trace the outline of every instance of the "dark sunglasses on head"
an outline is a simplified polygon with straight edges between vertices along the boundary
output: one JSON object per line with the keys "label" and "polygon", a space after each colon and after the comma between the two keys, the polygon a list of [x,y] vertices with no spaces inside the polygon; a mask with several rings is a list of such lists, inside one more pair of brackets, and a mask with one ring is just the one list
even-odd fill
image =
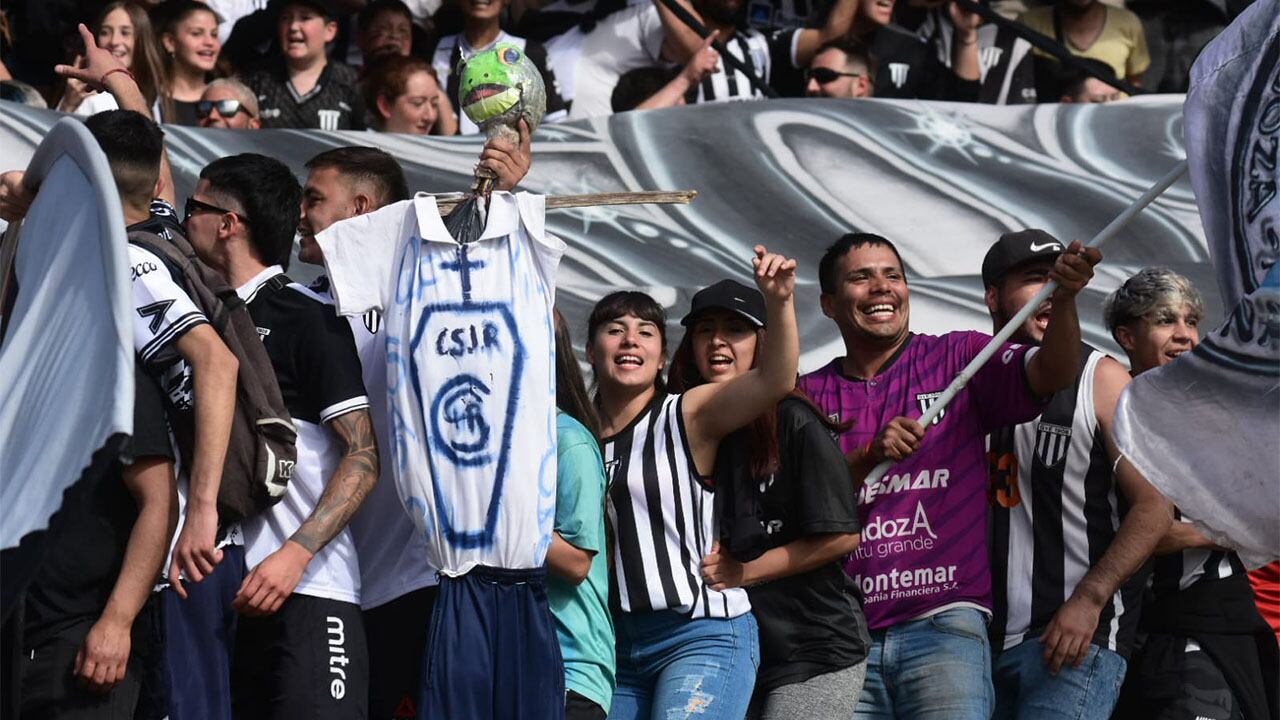
{"label": "dark sunglasses on head", "polygon": [[816,80],[819,84],[824,85],[832,82],[842,77],[861,77],[861,73],[844,73],[823,67],[806,69],[805,74],[805,78],[806,82],[810,79]]}
{"label": "dark sunglasses on head", "polygon": [[186,201],[184,207],[184,216],[182,221],[184,224],[195,214],[202,211],[220,214],[230,214],[236,217],[242,223],[247,224],[247,220],[240,214],[230,210],[223,208],[189,197]]}
{"label": "dark sunglasses on head", "polygon": [[240,112],[244,112],[250,114],[248,109],[238,100],[234,99],[215,100],[201,100],[197,101],[195,110],[196,114],[199,119],[204,119],[209,116],[215,107],[222,118],[228,119]]}

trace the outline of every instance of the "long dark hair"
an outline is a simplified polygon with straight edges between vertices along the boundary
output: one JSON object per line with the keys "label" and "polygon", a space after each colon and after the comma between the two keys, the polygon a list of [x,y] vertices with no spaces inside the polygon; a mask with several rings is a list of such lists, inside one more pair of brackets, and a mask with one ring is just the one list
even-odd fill
{"label": "long dark hair", "polygon": [[[780,401],[737,431],[747,433],[752,477],[757,480],[762,480],[778,470],[780,449],[777,425],[777,409]],[[693,341],[692,332],[686,332],[673,356],[669,373],[671,393],[681,393],[708,382],[700,373],[693,355]],[[851,421],[839,423],[833,421],[797,386],[787,395],[804,402],[831,432],[841,434],[853,426]],[[757,368],[762,343],[766,341],[765,334],[762,330],[757,332],[757,343],[750,367]]]}
{"label": "long dark hair", "polygon": [[[589,349],[593,346],[595,335],[600,326],[628,314],[657,326],[661,343],[661,353],[665,357],[667,351],[666,314],[664,308],[648,294],[637,291],[617,291],[607,295],[597,302],[593,308],[588,321],[586,345]],[[667,384],[660,370],[655,378],[655,390],[658,395],[665,395],[668,391]],[[599,396],[597,387],[595,400],[598,406]]]}
{"label": "long dark hair", "polygon": [[[740,430],[747,433],[749,438],[748,444],[752,477],[759,480],[766,478],[779,468],[779,441],[777,427],[777,405],[775,404]],[[699,372],[693,353],[692,323],[674,352],[669,373],[670,392],[681,393],[708,382]],[[765,339],[763,330],[758,330],[756,334],[757,342],[751,361],[751,369],[757,367],[761,346]]]}
{"label": "long dark hair", "polygon": [[556,361],[556,404],[558,409],[577,420],[599,441],[600,437],[600,423],[598,415],[588,395],[583,377],[574,352],[569,328],[558,308],[553,308]]}

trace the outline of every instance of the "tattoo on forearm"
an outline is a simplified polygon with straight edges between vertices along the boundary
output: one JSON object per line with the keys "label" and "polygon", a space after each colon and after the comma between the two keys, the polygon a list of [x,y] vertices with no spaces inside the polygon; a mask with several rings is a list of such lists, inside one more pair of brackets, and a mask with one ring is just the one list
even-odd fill
{"label": "tattoo on forearm", "polygon": [[370,416],[368,410],[358,410],[340,416],[332,421],[331,427],[345,446],[345,453],[312,513],[290,539],[314,554],[318,552],[343,529],[362,503],[376,481],[379,471],[378,450]]}

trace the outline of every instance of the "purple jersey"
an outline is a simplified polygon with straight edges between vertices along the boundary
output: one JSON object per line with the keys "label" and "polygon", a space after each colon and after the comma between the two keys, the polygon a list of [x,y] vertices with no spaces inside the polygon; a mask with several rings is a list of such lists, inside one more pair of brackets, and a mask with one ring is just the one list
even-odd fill
{"label": "purple jersey", "polygon": [[[987,547],[987,470],[985,436],[994,429],[1034,419],[1042,408],[1030,391],[1024,374],[1028,346],[1005,344],[927,429],[919,450],[905,462],[893,466],[876,485],[859,485],[859,505],[863,526],[861,545],[846,560],[846,569],[863,591],[865,615],[870,629],[880,629],[924,615],[946,605],[965,602],[991,609],[991,586]],[[955,332],[940,336],[913,334],[876,377],[864,381],[842,375],[839,359],[801,378],[799,385],[826,414],[841,421],[852,421],[854,426],[839,439],[845,453],[866,445],[895,416],[919,418],[969,361],[979,353],[991,338],[979,332]]]}

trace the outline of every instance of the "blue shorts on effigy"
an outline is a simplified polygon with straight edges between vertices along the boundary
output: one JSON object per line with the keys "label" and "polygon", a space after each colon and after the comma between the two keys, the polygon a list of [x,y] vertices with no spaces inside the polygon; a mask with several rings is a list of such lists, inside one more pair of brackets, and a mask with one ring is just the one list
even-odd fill
{"label": "blue shorts on effigy", "polygon": [[441,576],[423,668],[423,677],[417,716],[419,720],[445,720],[458,717],[473,720],[520,718],[524,720],[564,720],[564,670],[545,590],[546,568],[512,570],[478,566],[459,577]]}

